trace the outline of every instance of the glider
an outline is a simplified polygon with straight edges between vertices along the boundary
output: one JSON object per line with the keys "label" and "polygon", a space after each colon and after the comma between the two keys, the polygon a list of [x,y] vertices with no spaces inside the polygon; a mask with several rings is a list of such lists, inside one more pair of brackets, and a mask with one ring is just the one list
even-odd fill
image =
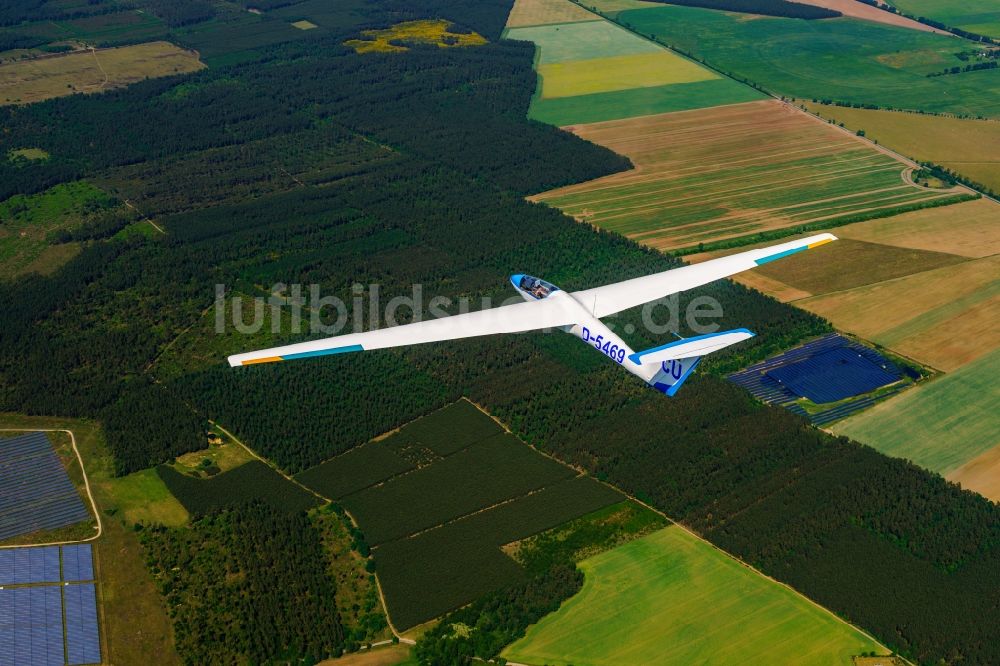
{"label": "glider", "polygon": [[549,328],[559,328],[577,337],[666,395],[673,396],[705,355],[754,336],[745,328],[681,339],[643,351],[635,351],[599,320],[603,317],[717,280],[835,240],[835,236],[825,233],[794,241],[753,250],[599,287],[568,293],[542,279],[522,274],[511,275],[511,282],[526,302],[360,333],[355,333],[229,356],[231,367],[427,343],[496,334],[516,333]]}

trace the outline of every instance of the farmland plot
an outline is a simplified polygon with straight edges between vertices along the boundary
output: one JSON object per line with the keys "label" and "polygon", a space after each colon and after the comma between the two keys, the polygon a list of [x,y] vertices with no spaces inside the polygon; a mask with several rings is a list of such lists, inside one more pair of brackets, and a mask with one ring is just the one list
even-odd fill
{"label": "farmland plot", "polygon": [[531,199],[548,203],[579,219],[661,249],[675,249],[772,230],[930,202],[954,195],[951,191],[929,190],[907,184],[902,177],[906,165],[845,133],[776,101],[764,101],[699,111],[681,112],[570,127],[578,136],[628,156],[636,166],[634,170],[536,195]]}

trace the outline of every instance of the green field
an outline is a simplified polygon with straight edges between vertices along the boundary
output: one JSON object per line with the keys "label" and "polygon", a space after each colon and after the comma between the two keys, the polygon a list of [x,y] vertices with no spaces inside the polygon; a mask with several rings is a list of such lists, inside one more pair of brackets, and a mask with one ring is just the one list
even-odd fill
{"label": "green field", "polygon": [[538,665],[609,666],[619,664],[835,664],[849,666],[852,655],[882,649],[878,644],[807,601],[750,570],[674,525],[579,563],[585,574],[584,588],[555,612],[528,629],[526,636],[504,650],[503,656],[512,661]]}
{"label": "green field", "polygon": [[589,123],[663,113],[705,108],[723,104],[732,104],[762,99],[764,95],[749,87],[738,84],[724,77],[712,80],[635,89],[551,99],[534,99],[528,115],[535,120],[557,126],[564,126],[580,123]]}
{"label": "green field", "polygon": [[957,370],[902,394],[865,412],[847,419],[833,426],[834,431],[869,445],[889,455],[905,458],[944,475],[957,469],[970,460],[1000,444],[1000,410],[995,409],[1000,402],[1000,384],[996,379],[1000,371],[1000,350],[991,353]]}
{"label": "green field", "polygon": [[923,16],[940,22],[951,27],[960,28],[967,31],[1000,39],[1000,6],[993,0],[887,0],[893,5],[905,13],[915,16]]}
{"label": "green field", "polygon": [[617,19],[643,34],[654,34],[657,40],[695,56],[725,72],[757,82],[774,93],[799,98],[874,104],[885,107],[1000,117],[1000,69],[928,78],[927,74],[966,64],[954,55],[974,48],[970,42],[950,37],[850,19],[811,21],[766,17],[748,21],[744,15],[678,6],[667,6],[618,12]]}
{"label": "green field", "polygon": [[717,74],[652,42],[608,21],[601,20],[507,29],[507,38],[534,42],[537,46],[536,63],[540,80],[539,90],[528,113],[532,119],[560,126],[697,108],[760,99],[760,93]]}

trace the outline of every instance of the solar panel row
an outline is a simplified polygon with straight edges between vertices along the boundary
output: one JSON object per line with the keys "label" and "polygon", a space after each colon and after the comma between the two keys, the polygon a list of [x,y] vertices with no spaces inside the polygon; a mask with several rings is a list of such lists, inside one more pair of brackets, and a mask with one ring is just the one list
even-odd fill
{"label": "solar panel row", "polygon": [[[0,549],[0,585],[51,583],[62,581],[88,581],[94,579],[92,544],[76,544],[64,546],[51,546],[24,548]],[[60,577],[60,547],[62,559],[62,574]]]}
{"label": "solar panel row", "polygon": [[62,547],[62,581],[88,581],[94,579],[92,549],[90,544],[76,544]]}
{"label": "solar panel row", "polygon": [[64,586],[64,592],[66,627],[66,654],[70,665],[93,664],[101,662],[101,654],[97,621],[96,594],[94,583]]}
{"label": "solar panel row", "polygon": [[0,666],[20,666],[26,664],[42,666],[65,664],[63,634],[61,588],[56,586],[0,589]]}
{"label": "solar panel row", "polygon": [[0,439],[0,540],[43,529],[50,529],[72,524],[87,519],[90,515],[44,433],[29,433],[21,436]]}
{"label": "solar panel row", "polygon": [[45,547],[10,549],[0,550],[0,585],[53,582],[59,582],[60,575],[59,546],[54,546]]}

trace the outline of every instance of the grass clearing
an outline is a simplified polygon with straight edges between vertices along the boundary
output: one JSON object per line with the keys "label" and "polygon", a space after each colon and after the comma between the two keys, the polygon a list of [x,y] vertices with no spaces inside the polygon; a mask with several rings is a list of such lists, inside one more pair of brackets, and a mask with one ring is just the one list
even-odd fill
{"label": "grass clearing", "polygon": [[611,57],[601,59],[561,62],[540,65],[538,70],[542,80],[542,99],[568,97],[614,91],[710,80],[719,78],[714,73],[690,61],[667,51]]}
{"label": "grass clearing", "polygon": [[[814,21],[778,18],[746,20],[739,14],[686,7],[665,5],[659,8],[618,12],[617,19],[632,26],[638,32],[675,47],[737,77],[748,79],[775,93],[797,98],[873,104],[883,107],[1000,117],[1000,70],[988,70],[928,78],[927,74],[966,64],[956,56],[972,48],[970,42],[956,38],[848,18]],[[593,0],[600,10],[602,0]]]}
{"label": "grass clearing", "polygon": [[[905,458],[948,477],[995,500],[999,500],[1000,469],[989,463],[991,459],[996,462],[994,449],[1000,444],[1000,412],[995,408],[1000,402],[1000,384],[996,381],[1000,368],[1000,349],[957,370],[920,385],[866,411],[834,425],[832,430],[869,445],[888,455]],[[965,466],[984,455],[988,456],[969,466]]]}
{"label": "grass clearing", "polygon": [[83,223],[86,215],[111,206],[114,200],[103,191],[86,181],[76,181],[57,185],[35,195],[16,195],[0,203],[0,278],[12,278],[28,272],[50,273],[74,256],[80,249],[75,243],[55,245],[50,242],[50,234],[62,230],[71,229]]}
{"label": "grass clearing", "polygon": [[901,176],[905,165],[852,136],[778,101],[772,100],[574,126],[571,130],[582,138],[628,156],[637,167],[633,170],[535,195],[531,200],[549,203],[580,220],[619,233],[659,249],[671,250],[768,231],[896,208],[951,196],[950,192],[930,191],[907,184]]}
{"label": "grass clearing", "polygon": [[797,663],[850,665],[852,655],[870,651],[884,652],[880,645],[792,592],[747,569],[734,560],[674,525],[579,563],[585,574],[584,589],[527,631],[526,636],[504,650],[503,656],[512,661],[530,664],[597,666],[628,663],[659,664],[700,663]]}
{"label": "grass clearing", "polygon": [[180,502],[176,499],[153,469],[148,469],[119,478],[109,479],[102,482],[105,492],[114,497],[117,509],[121,514],[121,519],[127,524],[143,523],[148,524],[156,523],[178,528],[188,522],[189,514]]}
{"label": "grass clearing", "polygon": [[319,26],[307,20],[301,20],[290,23],[292,26],[300,30],[310,30],[315,29]]}
{"label": "grass clearing", "polygon": [[31,161],[41,161],[46,160],[51,156],[48,152],[39,148],[24,148],[8,151],[8,158],[12,161],[16,161],[20,159]]}
{"label": "grass clearing", "polygon": [[486,39],[474,32],[464,33],[449,33],[451,22],[441,19],[402,22],[383,30],[366,30],[362,32],[363,39],[345,40],[344,45],[354,49],[358,53],[383,52],[407,52],[406,42],[435,45],[440,47],[485,45]]}
{"label": "grass clearing", "polygon": [[0,104],[25,104],[76,93],[93,93],[128,85],[145,79],[193,72],[203,68],[197,54],[164,41],[97,50],[79,51],[0,65]]}
{"label": "grass clearing", "polygon": [[515,0],[506,23],[507,28],[512,28],[539,25],[585,21],[601,21],[600,17],[567,0]]}
{"label": "grass clearing", "polygon": [[866,136],[900,153],[922,162],[934,162],[996,191],[1000,191],[1000,122],[900,112],[852,108],[818,104],[806,102],[805,106],[812,112],[826,119],[832,119],[855,131],[864,129]]}
{"label": "grass clearing", "polygon": [[939,370],[952,371],[1000,347],[1000,333],[995,324],[1000,317],[1000,255],[964,262],[884,282],[795,301],[797,305],[828,319],[840,328],[882,345]]}

